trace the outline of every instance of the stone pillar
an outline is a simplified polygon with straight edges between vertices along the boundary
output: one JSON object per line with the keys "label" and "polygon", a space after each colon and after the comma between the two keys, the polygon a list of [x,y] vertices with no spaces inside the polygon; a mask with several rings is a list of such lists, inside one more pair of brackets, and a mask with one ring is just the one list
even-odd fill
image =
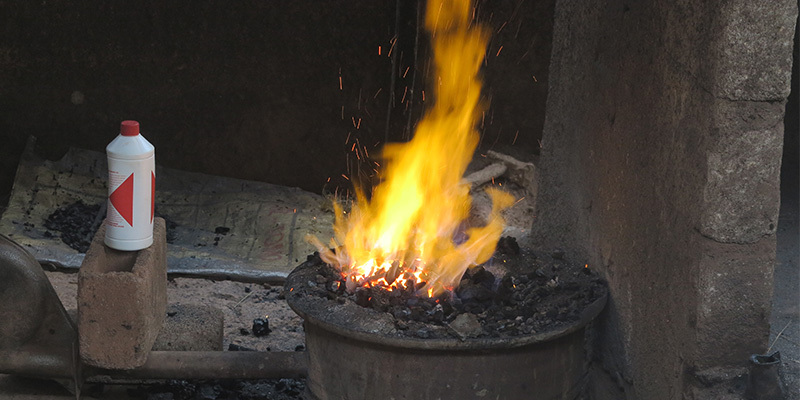
{"label": "stone pillar", "polygon": [[548,101],[544,132],[533,246],[567,248],[572,255],[603,271],[609,282],[612,299],[598,326],[599,364],[625,393],[607,394],[607,398],[650,399],[712,398],[725,379],[746,365],[748,355],[766,349],[778,211],[783,108],[790,89],[792,43],[798,4],[793,0],[751,2],[746,0],[684,1],[561,0],[556,5]]}

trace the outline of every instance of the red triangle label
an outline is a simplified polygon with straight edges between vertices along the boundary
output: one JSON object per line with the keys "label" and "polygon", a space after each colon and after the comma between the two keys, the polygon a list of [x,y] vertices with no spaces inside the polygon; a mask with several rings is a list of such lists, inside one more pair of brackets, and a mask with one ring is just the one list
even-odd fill
{"label": "red triangle label", "polygon": [[151,222],[153,222],[154,214],[154,206],[155,182],[155,178],[154,171],[152,171],[151,174]]}
{"label": "red triangle label", "polygon": [[131,174],[121,185],[116,188],[109,197],[111,204],[128,223],[129,225],[133,226],[133,174]]}

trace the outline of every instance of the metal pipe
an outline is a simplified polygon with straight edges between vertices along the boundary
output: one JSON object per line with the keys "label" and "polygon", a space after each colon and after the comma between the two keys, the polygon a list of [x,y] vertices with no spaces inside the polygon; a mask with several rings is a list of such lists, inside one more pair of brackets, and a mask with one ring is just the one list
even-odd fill
{"label": "metal pipe", "polygon": [[184,351],[152,351],[143,366],[130,370],[110,370],[98,369],[84,370],[84,375],[89,381],[96,380],[91,377],[107,377],[112,380],[123,379],[262,379],[285,378],[304,378],[307,374],[307,352],[266,352]]}

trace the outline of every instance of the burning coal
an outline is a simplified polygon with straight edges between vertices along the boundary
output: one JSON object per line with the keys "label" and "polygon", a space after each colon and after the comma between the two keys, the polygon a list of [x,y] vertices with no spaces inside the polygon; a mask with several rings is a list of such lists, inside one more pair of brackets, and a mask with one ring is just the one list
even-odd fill
{"label": "burning coal", "polygon": [[489,36],[487,29],[472,23],[473,7],[469,0],[428,0],[425,26],[431,37],[435,70],[433,82],[434,102],[418,125],[413,138],[407,143],[386,144],[382,153],[385,168],[383,181],[373,189],[371,199],[356,189],[356,200],[349,214],[339,204],[335,204],[334,236],[329,245],[337,249],[335,253],[314,237],[307,238],[318,247],[323,261],[341,270],[349,291],[359,286],[383,286],[388,289],[413,286],[422,294],[432,296],[455,287],[468,268],[487,261],[494,251],[505,223],[499,212],[511,205],[513,199],[509,194],[495,189],[488,190],[493,202],[493,209],[487,224],[482,227],[471,227],[462,232],[471,206],[469,186],[461,180],[480,139],[475,127],[479,117],[485,108],[480,98],[481,88],[479,73]]}

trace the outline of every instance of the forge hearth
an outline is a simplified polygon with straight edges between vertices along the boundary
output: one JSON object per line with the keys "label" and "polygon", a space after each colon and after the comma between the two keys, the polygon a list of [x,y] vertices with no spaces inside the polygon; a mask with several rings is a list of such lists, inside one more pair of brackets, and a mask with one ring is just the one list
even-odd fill
{"label": "forge hearth", "polygon": [[[586,327],[606,305],[606,287],[582,266],[568,265],[564,260],[540,259],[524,273],[518,272],[495,278],[496,292],[502,292],[503,283],[523,281],[515,285],[532,289],[558,287],[555,302],[540,297],[536,302],[542,306],[538,313],[532,304],[519,304],[518,317],[492,319],[492,315],[510,311],[499,298],[484,298],[484,311],[464,306],[477,301],[458,301],[459,291],[433,299],[422,296],[414,299],[396,294],[388,296],[396,302],[413,303],[412,309],[428,309],[419,319],[404,318],[403,307],[386,305],[390,300],[364,302],[364,289],[348,295],[330,277],[338,271],[325,264],[315,255],[290,273],[286,283],[286,298],[291,308],[304,318],[308,359],[307,396],[314,399],[394,398],[398,399],[475,398],[508,399],[527,398],[534,392],[539,399],[575,399],[582,391],[587,380]],[[471,333],[461,331],[456,320],[465,315],[479,316],[483,325]],[[455,308],[436,317],[436,306],[419,306],[427,302],[434,304],[450,303],[437,309]],[[533,323],[540,318],[551,318],[552,323],[546,327]],[[461,285],[474,284],[468,272]],[[565,309],[569,298],[573,298],[574,311]],[[477,271],[485,277],[493,275],[478,266]],[[529,326],[534,328],[510,329],[507,325]],[[368,299],[377,297],[376,291]]]}

